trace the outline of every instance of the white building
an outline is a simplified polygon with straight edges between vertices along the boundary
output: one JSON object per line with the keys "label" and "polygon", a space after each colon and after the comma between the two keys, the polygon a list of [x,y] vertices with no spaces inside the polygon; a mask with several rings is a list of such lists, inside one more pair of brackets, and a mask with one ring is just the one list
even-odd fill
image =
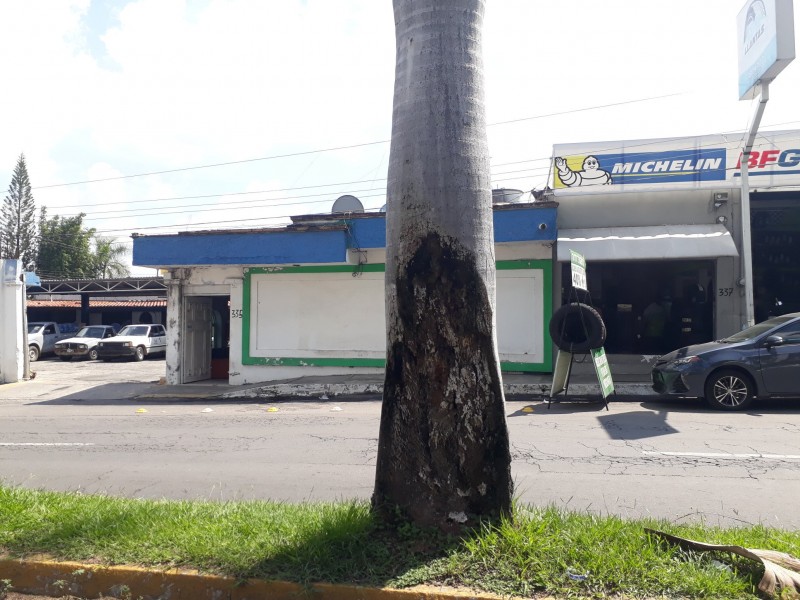
{"label": "white building", "polygon": [[[583,253],[588,263],[589,292],[595,305],[601,310],[608,329],[607,351],[611,353],[660,354],[690,343],[718,339],[739,330],[746,321],[742,255],[741,138],[717,136],[565,144],[554,146],[553,181],[554,197],[558,202],[558,244],[557,295],[568,291],[569,249]],[[748,163],[751,194],[750,218],[756,322],[771,314],[800,311],[800,131],[759,133]],[[667,306],[669,319],[660,336],[649,336],[644,311],[653,301]]]}
{"label": "white building", "polygon": [[[133,264],[162,269],[168,284],[167,319],[167,384],[179,384],[211,378],[226,378],[234,385],[310,375],[369,374],[382,372],[385,364],[385,314],[384,307],[385,213],[341,213],[295,217],[291,225],[279,229],[221,230],[147,236],[134,235]],[[495,205],[494,217],[497,269],[497,330],[501,368],[507,371],[548,372],[552,371],[552,346],[548,332],[553,297],[552,282],[553,250],[556,234],[556,204],[551,202]]]}

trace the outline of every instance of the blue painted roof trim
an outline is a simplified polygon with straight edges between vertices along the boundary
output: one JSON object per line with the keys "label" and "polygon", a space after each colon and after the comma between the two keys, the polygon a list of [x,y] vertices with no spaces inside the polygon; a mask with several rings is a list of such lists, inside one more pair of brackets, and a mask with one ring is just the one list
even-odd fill
{"label": "blue painted roof trim", "polygon": [[544,208],[494,210],[494,234],[496,243],[513,242],[552,242],[557,240],[557,229],[556,218],[557,212],[555,207],[548,207]]}
{"label": "blue painted roof trim", "polygon": [[134,238],[133,251],[133,264],[139,266],[163,267],[169,266],[218,265],[251,265],[340,263],[345,260],[347,247],[345,230],[315,230],[311,231],[277,231],[226,233],[218,232],[199,235],[143,236]]}
{"label": "blue painted roof trim", "polygon": [[[511,242],[548,242],[557,240],[556,207],[496,209],[493,214],[495,243]],[[348,236],[350,247],[365,248],[386,248],[385,216],[378,218],[355,218],[346,221],[352,233]]]}
{"label": "blue painted roof trim", "polygon": [[[385,214],[368,214],[334,221],[327,215],[324,222],[306,222],[304,228],[295,230],[217,231],[157,236],[136,236],[133,241],[133,264],[138,266],[158,267],[208,265],[263,265],[344,263],[347,248],[386,248]],[[524,242],[551,242],[557,239],[556,206],[511,206],[495,209],[493,213],[495,243]]]}

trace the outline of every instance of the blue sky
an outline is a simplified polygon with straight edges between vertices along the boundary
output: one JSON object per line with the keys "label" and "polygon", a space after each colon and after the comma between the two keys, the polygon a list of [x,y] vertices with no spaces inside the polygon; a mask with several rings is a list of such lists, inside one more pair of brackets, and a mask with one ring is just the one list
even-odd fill
{"label": "blue sky", "polygon": [[[87,213],[86,224],[130,246],[130,234],[276,224],[293,214],[328,211],[339,194],[354,194],[370,209],[383,205],[391,120],[395,35],[390,0],[39,0],[4,0],[0,5],[0,20],[8,25],[0,42],[0,79],[4,84],[0,134],[0,186],[6,189],[18,154],[25,153],[37,205],[46,205],[50,214]],[[490,0],[487,4],[484,38],[487,115],[494,185],[528,190],[544,186],[553,144],[743,132],[755,107],[737,98],[736,15],[745,3],[728,0],[639,0],[563,0],[554,4],[527,0]],[[800,67],[793,62],[773,84],[763,128],[800,129]]]}

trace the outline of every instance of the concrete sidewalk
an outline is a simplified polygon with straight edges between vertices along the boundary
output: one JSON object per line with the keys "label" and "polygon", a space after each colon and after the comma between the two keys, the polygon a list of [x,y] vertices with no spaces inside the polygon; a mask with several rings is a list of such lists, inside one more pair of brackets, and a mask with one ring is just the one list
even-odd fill
{"label": "concrete sidewalk", "polygon": [[[382,394],[383,379],[382,375],[356,375],[310,376],[242,386],[232,386],[222,381],[213,381],[177,386],[154,386],[136,396],[141,399],[176,398],[212,398],[227,399],[246,398],[250,399],[269,398],[314,398],[323,400],[334,397],[378,396]],[[651,386],[650,372],[656,357],[632,355],[618,355],[608,357],[616,392],[620,396],[639,396],[656,395]],[[506,397],[549,396],[553,377],[551,373],[504,373],[503,380]],[[567,392],[569,396],[599,396],[601,392],[591,359],[576,360],[573,366]]]}
{"label": "concrete sidewalk", "polygon": [[[125,372],[99,373],[93,364],[70,364],[75,371],[67,376],[64,365],[54,364],[55,369],[46,370],[42,364],[35,379],[0,386],[0,401],[51,402],[140,402],[166,400],[199,401],[219,400],[302,399],[326,400],[334,397],[352,399],[376,399],[381,396],[384,381],[383,374],[359,375],[307,376],[284,380],[243,385],[231,385],[225,380],[209,380],[185,385],[165,385],[161,376],[152,370],[151,366],[143,363],[125,363]],[[655,357],[632,355],[609,355],[609,362],[617,396],[655,396],[650,383],[650,373]],[[549,398],[553,377],[551,373],[504,373],[503,380],[505,393],[508,399]],[[567,392],[569,397],[601,396],[600,389],[592,361],[586,357],[579,357],[573,365]]]}

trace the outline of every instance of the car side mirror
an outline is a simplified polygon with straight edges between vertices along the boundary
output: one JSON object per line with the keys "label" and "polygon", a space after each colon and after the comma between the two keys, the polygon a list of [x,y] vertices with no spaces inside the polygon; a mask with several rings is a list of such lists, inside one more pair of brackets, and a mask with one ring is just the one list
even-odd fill
{"label": "car side mirror", "polygon": [[765,340],[765,347],[768,348],[776,346],[782,346],[785,342],[784,338],[778,335],[769,335]]}

